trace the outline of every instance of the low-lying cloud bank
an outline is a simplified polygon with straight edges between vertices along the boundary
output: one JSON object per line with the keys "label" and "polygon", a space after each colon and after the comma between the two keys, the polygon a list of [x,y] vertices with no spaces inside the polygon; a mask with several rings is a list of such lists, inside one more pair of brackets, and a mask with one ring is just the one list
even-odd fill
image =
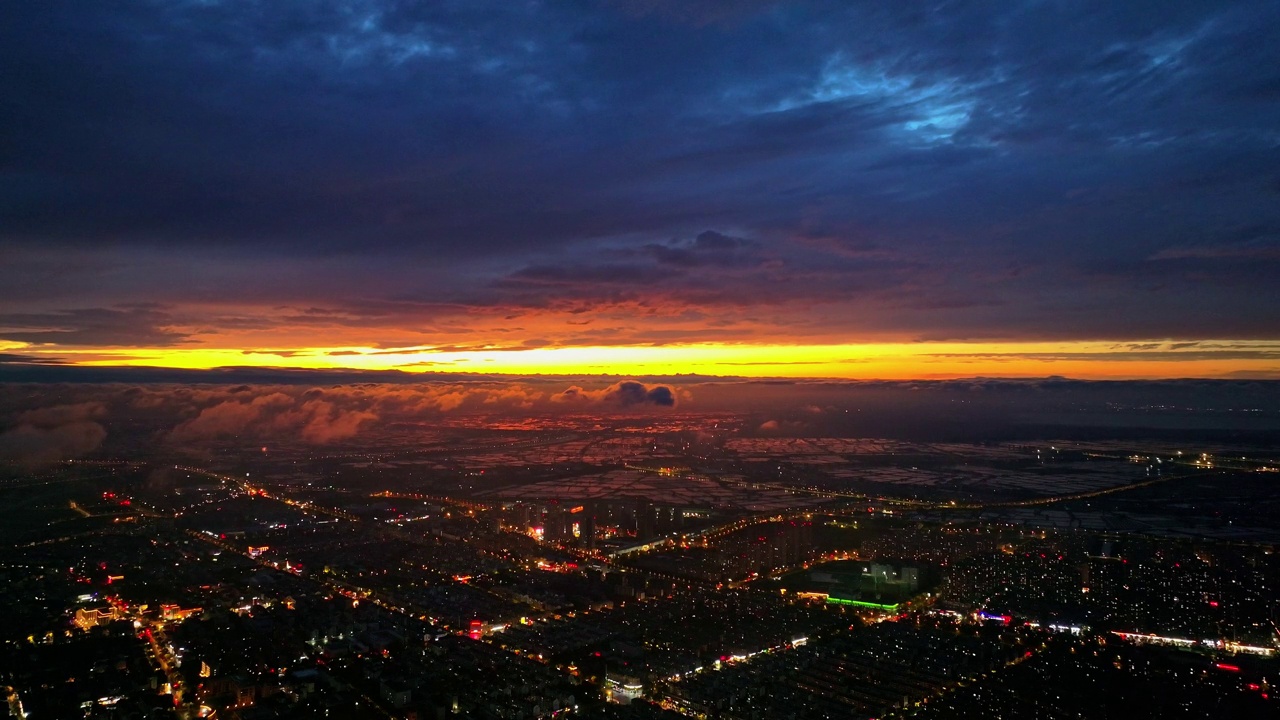
{"label": "low-lying cloud bank", "polygon": [[216,390],[183,388],[133,389],[137,402],[145,405],[170,404],[185,418],[167,435],[171,441],[188,442],[231,436],[250,438],[291,437],[314,443],[345,439],[379,423],[425,420],[455,413],[518,414],[559,411],[566,409],[638,410],[676,407],[676,393],[671,387],[660,385],[651,386],[635,381],[622,381],[600,389],[585,389],[576,385],[555,393],[524,384],[459,383],[410,385],[358,385],[318,388],[236,386],[219,395]]}
{"label": "low-lying cloud bank", "polygon": [[[1208,438],[1201,430],[1280,434],[1280,382],[1263,380],[1208,380],[1121,382],[1085,382],[1059,378],[1015,380],[977,378],[954,381],[836,381],[694,377],[570,378],[435,375],[397,382],[365,382],[366,377],[402,378],[401,374],[320,373],[267,374],[293,382],[224,382],[246,376],[234,373],[197,374],[211,383],[0,383],[0,465],[36,466],[78,457],[126,452],[142,443],[161,449],[199,451],[216,443],[266,444],[281,441],[317,444],[359,440],[402,424],[485,426],[493,421],[534,418],[583,415],[641,418],[672,413],[723,413],[738,420],[720,424],[721,431],[763,436],[894,437],[939,440],[963,438],[985,440],[1057,435],[1066,427],[1180,429]],[[697,416],[690,416],[690,429],[697,429]]]}
{"label": "low-lying cloud bank", "polygon": [[68,385],[0,385],[0,463],[39,465],[87,455],[101,447],[113,422],[126,419],[153,429],[157,441],[176,447],[196,445],[214,440],[237,439],[252,442],[283,439],[319,444],[348,439],[387,423],[429,421],[459,414],[520,415],[574,412],[659,412],[676,407],[678,391],[672,387],[627,380],[600,387],[481,381],[393,385],[371,383],[314,387],[298,385]]}
{"label": "low-lying cloud bank", "polygon": [[106,413],[105,406],[99,402],[84,402],[75,404],[49,406],[20,413],[0,435],[0,463],[12,463],[20,465],[43,465],[67,458],[78,457],[97,449],[107,436],[107,431],[99,421]]}

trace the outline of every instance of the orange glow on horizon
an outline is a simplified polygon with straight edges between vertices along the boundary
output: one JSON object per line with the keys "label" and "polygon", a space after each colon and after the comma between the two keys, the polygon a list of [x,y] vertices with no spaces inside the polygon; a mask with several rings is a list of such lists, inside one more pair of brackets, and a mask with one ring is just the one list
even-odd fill
{"label": "orange glow on horizon", "polygon": [[1221,353],[1187,350],[1138,351],[1123,347],[1126,342],[883,343],[818,345],[746,344],[692,344],[648,346],[561,347],[508,350],[494,349],[437,352],[426,346],[387,350],[369,347],[313,347],[284,350],[251,350],[216,348],[68,349],[15,345],[1,349],[82,366],[117,366],[204,369],[240,367],[343,370],[387,370],[526,375],[665,375],[693,374],[723,376],[909,380],[969,377],[1040,377],[1055,375],[1085,379],[1143,379],[1193,377],[1274,377],[1280,374],[1280,343],[1261,341],[1206,341],[1204,345],[1231,350]]}

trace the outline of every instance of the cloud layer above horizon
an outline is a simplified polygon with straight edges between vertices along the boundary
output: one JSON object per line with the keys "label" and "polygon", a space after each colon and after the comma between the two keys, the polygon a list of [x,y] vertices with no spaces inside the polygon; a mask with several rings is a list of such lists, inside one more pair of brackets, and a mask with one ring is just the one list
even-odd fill
{"label": "cloud layer above horizon", "polygon": [[0,464],[42,465],[91,453],[100,447],[112,426],[117,434],[154,443],[167,450],[199,449],[212,442],[227,441],[243,444],[283,441],[322,445],[343,441],[395,423],[440,423],[450,416],[521,417],[574,413],[638,416],[675,409],[679,396],[691,397],[690,392],[665,385],[626,380],[599,387],[556,386],[541,382],[479,380],[458,378],[453,382],[389,384],[361,383],[327,386],[252,384],[93,383],[89,384],[0,385]]}
{"label": "cloud layer above horizon", "polygon": [[1273,2],[914,3],[621,0],[600,3],[143,1],[107,4],[54,1],[0,7],[0,133],[8,150],[0,167],[0,350],[26,362],[99,351],[224,349],[279,358],[322,347],[332,362],[379,351],[425,368],[421,354],[704,343],[840,344],[870,342],[1218,342],[1197,352],[1273,352],[1280,335],[1280,6]]}
{"label": "cloud layer above horizon", "polygon": [[531,437],[590,431],[680,432],[803,437],[892,437],[931,441],[983,441],[1059,437],[1079,430],[1094,438],[1101,431],[1145,438],[1192,435],[1199,442],[1224,436],[1273,448],[1280,429],[1280,381],[1207,380],[1087,382],[1056,378],[1030,380],[978,379],[955,381],[849,381],[685,378],[662,381],[651,378],[605,381],[595,378],[418,377],[395,383],[368,382],[357,375],[276,374],[253,377],[238,372],[210,381],[182,382],[172,375],[35,384],[0,382],[0,469],[45,466],[67,459],[199,455],[226,449],[257,451],[260,446],[359,448],[361,453],[412,453],[420,440],[454,432],[458,437]]}

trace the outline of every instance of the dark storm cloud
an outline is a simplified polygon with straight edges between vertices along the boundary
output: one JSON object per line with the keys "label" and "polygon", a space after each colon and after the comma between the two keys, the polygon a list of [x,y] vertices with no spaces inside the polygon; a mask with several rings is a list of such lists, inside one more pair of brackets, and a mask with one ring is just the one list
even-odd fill
{"label": "dark storm cloud", "polygon": [[612,401],[624,406],[648,404],[666,407],[674,407],[676,403],[675,395],[671,388],[664,386],[649,388],[638,382],[622,382],[606,390],[605,397],[607,401]]}
{"label": "dark storm cloud", "polygon": [[[924,338],[1271,335],[1280,324],[1277,180],[1280,157],[1280,6],[1273,2],[985,3],[622,1],[606,3],[168,2],[81,3],[53,0],[0,7],[0,142],[0,287],[0,299],[22,309],[0,317],[0,339],[64,345],[171,345],[191,339],[159,310],[121,310],[119,303],[148,296],[173,305],[251,301],[310,308],[287,322],[357,327],[428,326],[442,314],[478,307],[554,307],[557,301],[642,301],[651,294],[694,305],[858,304],[813,312],[814,321],[844,333],[894,330]],[[233,327],[230,314],[208,328]]]}
{"label": "dark storm cloud", "polygon": [[[517,270],[494,284],[503,293],[494,297],[495,302],[520,307],[575,308],[575,312],[594,312],[613,306],[631,306],[648,313],[700,314],[707,321],[698,327],[710,337],[717,333],[715,323],[732,324],[728,319],[711,320],[718,309],[838,302],[905,288],[915,283],[917,292],[902,302],[912,305],[930,302],[933,296],[947,291],[944,282],[916,260],[884,254],[873,257],[782,257],[753,241],[707,230],[690,239],[644,244],[637,248],[608,246],[589,251],[574,252],[572,262],[561,265],[534,265]],[[966,304],[985,301],[980,295],[964,298]],[[654,337],[669,330],[653,330]]]}
{"label": "dark storm cloud", "polygon": [[571,404],[583,403],[588,404],[596,404],[621,408],[652,407],[674,407],[677,402],[676,393],[671,387],[664,385],[649,386],[640,382],[630,380],[618,382],[605,388],[593,390],[574,385],[552,396],[551,400],[556,403]]}
{"label": "dark storm cloud", "polygon": [[110,308],[87,308],[46,313],[0,313],[0,338],[35,344],[130,346],[170,346],[189,340],[187,333],[172,330],[173,318],[161,308],[149,306],[127,306]]}

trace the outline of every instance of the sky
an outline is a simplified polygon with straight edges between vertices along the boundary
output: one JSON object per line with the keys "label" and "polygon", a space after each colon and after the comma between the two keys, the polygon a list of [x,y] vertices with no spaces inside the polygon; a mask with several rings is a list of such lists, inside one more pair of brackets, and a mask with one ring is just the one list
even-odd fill
{"label": "sky", "polygon": [[988,376],[1106,378],[1277,378],[1280,366],[1280,3],[1258,2],[802,2],[679,0],[384,2],[163,0],[98,3],[43,0],[0,7],[0,366],[278,367],[528,374],[709,375],[908,379]]}

